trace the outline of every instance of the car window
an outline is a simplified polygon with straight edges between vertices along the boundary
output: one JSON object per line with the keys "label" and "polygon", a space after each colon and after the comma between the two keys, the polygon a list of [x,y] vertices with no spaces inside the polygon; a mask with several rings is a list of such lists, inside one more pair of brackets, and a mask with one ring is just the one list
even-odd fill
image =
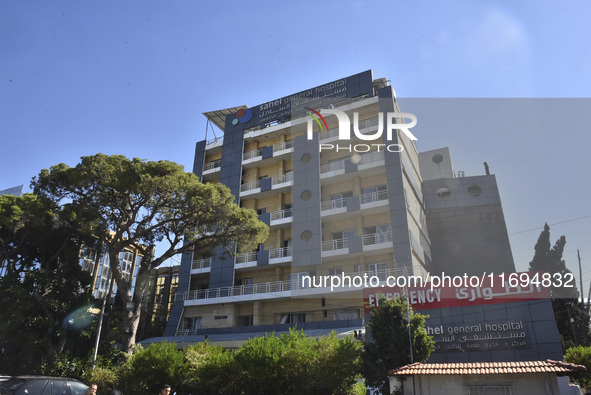
{"label": "car window", "polygon": [[74,381],[70,381],[69,383],[72,395],[85,395],[88,388],[88,386],[82,383]]}
{"label": "car window", "polygon": [[[39,380],[33,380],[27,383],[18,389],[15,393],[15,395],[41,394],[46,385],[47,380],[41,379]],[[46,386],[49,388],[51,386]]]}
{"label": "car window", "polygon": [[[66,395],[68,394],[67,385],[67,381],[65,380],[55,380],[53,381],[52,382],[52,388],[51,395]],[[47,390],[43,393],[47,392]]]}

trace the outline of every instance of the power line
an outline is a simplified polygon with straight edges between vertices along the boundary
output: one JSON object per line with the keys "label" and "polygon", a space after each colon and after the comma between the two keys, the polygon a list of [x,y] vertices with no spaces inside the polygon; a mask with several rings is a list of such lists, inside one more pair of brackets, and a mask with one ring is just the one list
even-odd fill
{"label": "power line", "polygon": [[[559,222],[550,224],[548,225],[551,226],[572,222],[591,217],[591,215],[587,215],[585,216],[576,218]],[[528,232],[536,230],[543,229],[543,227],[535,227],[537,228],[532,228],[530,229],[512,233],[509,234],[509,236]]]}

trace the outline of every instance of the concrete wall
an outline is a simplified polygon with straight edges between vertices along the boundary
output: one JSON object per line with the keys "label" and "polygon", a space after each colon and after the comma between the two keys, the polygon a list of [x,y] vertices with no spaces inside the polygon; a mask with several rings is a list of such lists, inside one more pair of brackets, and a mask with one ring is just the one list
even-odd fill
{"label": "concrete wall", "polygon": [[436,269],[452,275],[482,275],[483,271],[489,273],[514,272],[515,268],[495,176],[490,174],[480,176],[438,179],[423,181],[423,194],[427,210],[427,224],[431,241],[432,260]]}

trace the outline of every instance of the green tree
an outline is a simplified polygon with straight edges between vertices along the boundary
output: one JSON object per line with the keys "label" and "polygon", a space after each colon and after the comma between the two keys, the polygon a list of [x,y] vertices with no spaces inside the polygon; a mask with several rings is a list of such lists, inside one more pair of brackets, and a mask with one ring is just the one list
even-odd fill
{"label": "green tree", "polygon": [[368,387],[377,388],[384,394],[389,394],[389,381],[387,372],[392,369],[412,363],[409,338],[409,315],[410,317],[410,336],[412,340],[412,353],[414,362],[421,362],[426,360],[434,349],[434,342],[425,329],[425,320],[428,316],[416,313],[408,306],[405,300],[398,299],[388,300],[379,298],[379,307],[371,307],[371,319],[366,325],[369,336],[363,355],[364,365],[364,373]]}
{"label": "green tree", "polygon": [[586,371],[578,373],[571,375],[572,379],[574,379],[578,384],[586,389],[591,389],[591,347],[575,346],[567,349],[564,358],[565,362],[581,365],[586,367]]}
{"label": "green tree", "polygon": [[93,318],[87,311],[93,300],[89,292],[90,275],[81,271],[77,256],[84,236],[68,224],[73,213],[57,208],[48,201],[32,194],[26,194],[18,197],[6,195],[0,196],[0,260],[3,265],[0,281],[0,370],[14,374],[40,371],[42,362],[52,365],[58,356],[63,360],[64,356],[59,354],[63,352],[72,357],[85,357],[91,346],[89,327]]}
{"label": "green tree", "polygon": [[157,394],[162,387],[162,385],[167,383],[174,386],[174,391],[181,392],[186,391],[186,377],[187,365],[183,351],[177,349],[176,343],[161,342],[163,343],[155,343],[144,349],[140,346],[135,346],[135,352],[118,368],[119,386],[123,393],[132,395]]}
{"label": "green tree", "polygon": [[[589,329],[589,316],[584,305],[579,302],[578,298],[579,294],[575,282],[573,281],[567,286],[563,286],[559,287],[555,286],[550,287],[553,307],[559,332],[561,336],[563,346],[565,349],[576,345],[587,345],[590,334]],[[545,223],[544,229],[541,233],[534,248],[535,250],[534,256],[529,266],[529,271],[540,271],[554,275],[557,274],[564,280],[573,274],[566,266],[566,264],[562,257],[566,241],[565,236],[561,236],[551,248],[550,239],[550,227]]]}
{"label": "green tree", "polygon": [[[112,271],[123,307],[132,302],[134,307],[131,311],[121,309],[121,323],[122,349],[128,353],[132,352],[150,270],[158,266],[170,257],[191,251],[212,251],[221,245],[230,253],[236,251],[250,251],[268,237],[268,227],[259,221],[255,212],[238,206],[228,188],[220,184],[201,183],[194,174],[185,172],[182,166],[170,161],[146,161],[135,158],[131,160],[121,155],[110,156],[98,154],[93,156],[82,157],[81,163],[74,167],[61,164],[42,171],[32,184],[36,193],[49,199],[60,207],[69,207],[92,233],[107,247]],[[120,252],[131,247],[138,249],[145,257],[139,265],[135,291],[132,296],[131,284],[124,275],[118,259]],[[151,255],[156,242],[163,242],[166,250],[157,256]]]}
{"label": "green tree", "polygon": [[345,394],[350,392],[361,372],[361,343],[350,337],[339,339],[334,332],[327,336],[316,339],[306,336],[302,331],[290,330],[290,332],[279,337],[272,335],[250,339],[236,352],[235,357],[240,387],[245,394]]}

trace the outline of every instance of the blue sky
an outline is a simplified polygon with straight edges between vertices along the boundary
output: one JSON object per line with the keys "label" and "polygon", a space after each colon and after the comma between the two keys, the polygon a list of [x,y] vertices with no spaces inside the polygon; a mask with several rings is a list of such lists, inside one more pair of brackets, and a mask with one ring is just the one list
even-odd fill
{"label": "blue sky", "polygon": [[[553,2],[547,1],[301,1],[297,2],[101,1],[4,1],[0,4],[0,189],[25,184],[42,169],[61,162],[75,166],[81,156],[100,152],[154,160],[174,160],[191,170],[195,142],[204,139],[206,124],[203,112],[245,104],[251,106],[372,68],[375,77],[387,77],[401,98],[591,98],[591,50],[591,3],[584,1]],[[483,174],[482,162],[487,160],[498,180],[518,270],[526,268],[543,222],[551,223],[552,242],[563,234],[567,236],[566,264],[577,273],[576,248],[581,249],[586,293],[591,279],[591,208],[589,203],[591,162],[589,128],[586,118],[590,101],[576,101],[568,116],[536,108],[523,118],[532,122],[511,128],[492,121],[509,117],[506,113],[462,123],[462,114],[450,114],[453,125],[437,131],[420,129],[418,145],[420,151],[449,145],[456,170],[465,170],[467,175]],[[535,120],[551,118],[551,123],[537,124]]]}

